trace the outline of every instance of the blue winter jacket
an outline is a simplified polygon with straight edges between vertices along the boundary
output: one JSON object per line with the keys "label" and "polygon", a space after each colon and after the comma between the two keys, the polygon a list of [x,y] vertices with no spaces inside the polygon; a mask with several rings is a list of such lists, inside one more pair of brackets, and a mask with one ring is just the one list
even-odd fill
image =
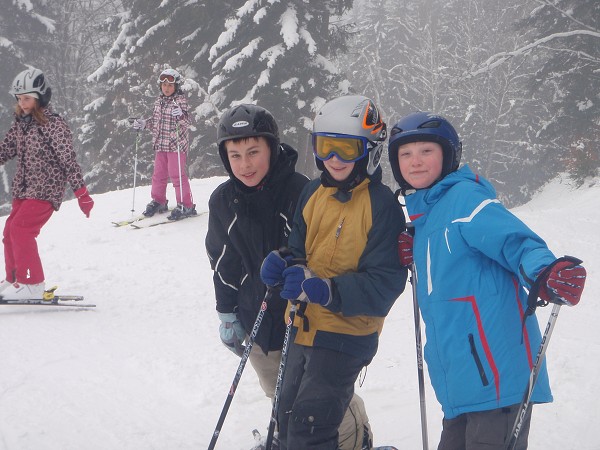
{"label": "blue winter jacket", "polygon": [[[463,413],[495,409],[521,402],[542,336],[535,315],[526,318],[524,330],[522,324],[527,298],[523,287],[529,288],[542,269],[556,259],[543,240],[511,213],[496,199],[495,190],[488,181],[475,175],[466,165],[428,189],[419,190],[405,197],[407,209],[415,228],[414,251],[419,306],[426,326],[425,358],[433,387],[446,419],[451,419]],[[541,369],[532,398],[532,402],[548,402],[552,400],[545,363]]]}

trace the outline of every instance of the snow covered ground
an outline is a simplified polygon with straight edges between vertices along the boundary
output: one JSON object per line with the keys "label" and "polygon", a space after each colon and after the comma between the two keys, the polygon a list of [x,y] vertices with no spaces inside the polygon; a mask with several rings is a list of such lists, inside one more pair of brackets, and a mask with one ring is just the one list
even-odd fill
{"label": "snow covered ground", "polygon": [[[173,224],[140,230],[114,228],[110,221],[130,217],[133,191],[125,190],[94,196],[96,204],[90,219],[85,219],[74,201],[66,202],[45,227],[38,240],[48,286],[57,283],[61,294],[85,294],[87,302],[97,303],[96,309],[0,306],[0,450],[99,450],[200,449],[208,446],[239,360],[220,344],[214,304],[211,270],[203,247],[208,215]],[[532,201],[514,212],[549,242],[556,255],[571,254],[584,260],[589,276],[583,300],[577,308],[562,308],[547,353],[555,403],[535,407],[529,449],[600,450],[597,426],[600,414],[598,379],[600,364],[600,282],[600,200],[600,186],[575,190],[556,180]],[[411,293],[409,285],[390,313],[382,335],[380,349],[357,392],[365,399],[377,445],[393,444],[403,449],[421,449],[421,433]],[[246,450],[253,445],[252,428],[266,431],[271,406],[260,390],[253,370],[248,363],[216,447],[229,450]],[[440,431],[441,411],[425,377],[430,448],[436,449]],[[198,211],[206,211],[209,194],[223,178],[191,180]],[[136,188],[136,210],[138,214],[149,199],[149,187]],[[544,327],[550,308],[538,312]]]}

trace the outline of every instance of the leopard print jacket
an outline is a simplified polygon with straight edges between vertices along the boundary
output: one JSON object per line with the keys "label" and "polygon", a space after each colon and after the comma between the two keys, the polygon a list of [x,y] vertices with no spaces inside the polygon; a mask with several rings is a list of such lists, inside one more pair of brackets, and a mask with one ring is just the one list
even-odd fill
{"label": "leopard print jacket", "polygon": [[76,155],[73,148],[72,134],[65,120],[52,112],[51,108],[47,107],[44,112],[49,121],[43,125],[34,120],[16,118],[0,146],[0,165],[16,157],[17,161],[17,168],[12,185],[12,193],[13,199],[33,199],[49,201],[53,206],[55,210],[59,209],[63,199],[67,181],[74,191],[84,186],[84,182],[81,169],[76,160]]}

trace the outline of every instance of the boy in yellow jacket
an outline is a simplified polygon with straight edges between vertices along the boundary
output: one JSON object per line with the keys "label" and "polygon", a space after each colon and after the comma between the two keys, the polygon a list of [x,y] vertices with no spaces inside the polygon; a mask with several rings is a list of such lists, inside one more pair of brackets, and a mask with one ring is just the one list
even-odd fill
{"label": "boy in yellow jacket", "polygon": [[276,251],[266,256],[260,275],[267,286],[282,286],[281,296],[298,304],[284,377],[278,416],[280,449],[338,449],[338,428],[354,392],[354,384],[362,368],[370,363],[376,352],[384,318],[404,288],[408,271],[400,266],[397,250],[397,237],[405,228],[402,212],[391,190],[381,183],[380,159],[386,135],[386,126],[373,102],[364,96],[344,96],[326,103],[315,118],[312,136],[312,144],[317,166],[322,172],[321,177],[309,183],[300,195],[291,234],[288,243],[294,259],[306,260],[306,265],[298,264]]}

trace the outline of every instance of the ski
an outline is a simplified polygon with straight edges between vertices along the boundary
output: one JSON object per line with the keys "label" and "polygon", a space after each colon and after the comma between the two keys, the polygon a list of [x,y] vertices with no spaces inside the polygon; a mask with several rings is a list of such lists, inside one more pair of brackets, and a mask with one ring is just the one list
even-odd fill
{"label": "ski", "polygon": [[176,223],[189,219],[200,217],[207,212],[200,212],[195,215],[184,217],[180,219],[176,220],[172,220],[166,219],[156,222],[134,222],[128,225],[134,229],[140,229],[149,228],[162,225]]}
{"label": "ski", "polygon": [[[257,429],[253,429],[252,433],[255,440],[255,445],[249,450],[266,450],[266,440]],[[399,450],[393,446],[378,446],[376,447],[372,447],[371,450]],[[274,447],[277,448],[279,447]]]}
{"label": "ski", "polygon": [[149,217],[142,215],[139,216],[135,217],[133,217],[129,219],[118,221],[112,221],[111,223],[116,227],[124,227],[136,222],[141,221]]}
{"label": "ski", "polygon": [[252,432],[253,436],[255,440],[255,445],[250,449],[253,450],[265,450],[266,448],[266,438],[263,438],[260,432],[256,429],[255,428]]}
{"label": "ski", "polygon": [[[0,299],[0,305],[9,306],[48,306],[71,307],[80,307],[85,308],[96,307],[96,304],[90,304],[76,303],[84,298],[80,296],[57,296],[52,300],[32,299],[10,300],[6,300]],[[77,299],[73,300],[73,297],[80,297]]]}
{"label": "ski", "polygon": [[97,305],[78,303],[84,300],[84,296],[74,295],[55,295],[54,291],[58,288],[55,286],[50,289],[45,290],[42,299],[27,299],[9,300],[0,298],[0,305],[15,305],[26,306],[30,305],[35,306],[35,305],[42,306],[54,306],[87,307],[94,307]]}

